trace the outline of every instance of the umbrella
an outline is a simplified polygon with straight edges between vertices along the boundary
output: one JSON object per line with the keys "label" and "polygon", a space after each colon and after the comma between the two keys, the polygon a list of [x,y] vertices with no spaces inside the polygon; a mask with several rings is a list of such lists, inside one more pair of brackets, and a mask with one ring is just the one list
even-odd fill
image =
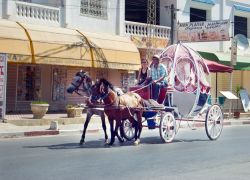
{"label": "umbrella", "polygon": [[218,72],[223,73],[227,72],[228,73],[232,73],[233,69],[232,67],[217,63],[217,62],[212,61],[205,59],[204,60],[204,61],[208,68],[210,72],[215,72],[216,74],[216,91],[215,89],[216,95],[216,99],[217,97],[217,80],[218,74],[217,74]]}
{"label": "umbrella", "polygon": [[219,72],[224,73],[224,72],[231,73],[233,70],[233,68],[229,66],[223,65],[216,62],[205,59],[204,60],[204,61],[208,68],[210,72],[217,72],[215,73]]}

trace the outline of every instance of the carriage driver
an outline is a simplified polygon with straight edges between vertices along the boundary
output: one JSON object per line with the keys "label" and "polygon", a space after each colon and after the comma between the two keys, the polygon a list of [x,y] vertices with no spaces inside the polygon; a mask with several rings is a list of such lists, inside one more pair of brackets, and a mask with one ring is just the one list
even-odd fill
{"label": "carriage driver", "polygon": [[165,87],[167,86],[167,82],[166,77],[167,79],[167,73],[166,66],[164,64],[160,63],[160,56],[158,55],[154,55],[152,58],[152,60],[150,72],[152,80],[152,99],[156,100],[157,102],[161,87]]}

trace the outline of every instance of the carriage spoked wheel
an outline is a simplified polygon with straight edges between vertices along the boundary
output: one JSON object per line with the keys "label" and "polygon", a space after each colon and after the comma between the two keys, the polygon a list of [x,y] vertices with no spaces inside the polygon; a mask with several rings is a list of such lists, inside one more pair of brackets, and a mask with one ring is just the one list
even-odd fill
{"label": "carriage spoked wheel", "polygon": [[121,132],[124,138],[128,141],[130,141],[134,139],[135,137],[135,129],[132,124],[127,118],[126,120],[124,120],[122,121]]}
{"label": "carriage spoked wheel", "polygon": [[206,132],[207,135],[210,140],[217,140],[220,135],[222,131],[223,127],[223,113],[221,107],[217,104],[213,104],[209,109],[206,114],[205,124],[205,128]]}
{"label": "carriage spoked wheel", "polygon": [[166,143],[172,142],[175,136],[176,132],[176,121],[172,113],[168,112],[166,112],[165,114],[164,112],[162,119],[161,117],[160,126],[159,128],[161,140]]}

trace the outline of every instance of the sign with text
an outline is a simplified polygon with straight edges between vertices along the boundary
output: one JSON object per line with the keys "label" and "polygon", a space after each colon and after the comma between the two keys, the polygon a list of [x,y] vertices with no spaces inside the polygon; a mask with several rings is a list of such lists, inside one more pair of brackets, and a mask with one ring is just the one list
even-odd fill
{"label": "sign with text", "polygon": [[178,33],[177,34],[178,41],[187,42],[199,42],[218,41],[229,41],[230,39],[229,33],[230,21],[228,20],[221,20],[217,21],[204,21],[194,22],[178,23],[177,28]]}
{"label": "sign with text", "polygon": [[[164,38],[152,37],[151,40],[151,44],[148,45],[152,47],[153,48],[158,49],[162,49],[166,48],[169,42],[169,39],[168,38]],[[148,46],[147,42],[148,43],[147,41],[147,37],[141,36],[130,35],[132,36],[130,37],[132,42],[138,47],[136,48],[145,48],[145,50]]]}
{"label": "sign with text", "polygon": [[7,74],[7,55],[2,53],[0,53],[0,119],[4,119],[5,118],[6,106],[6,90]]}
{"label": "sign with text", "polygon": [[237,41],[234,37],[231,42],[231,65],[236,65],[237,63]]}

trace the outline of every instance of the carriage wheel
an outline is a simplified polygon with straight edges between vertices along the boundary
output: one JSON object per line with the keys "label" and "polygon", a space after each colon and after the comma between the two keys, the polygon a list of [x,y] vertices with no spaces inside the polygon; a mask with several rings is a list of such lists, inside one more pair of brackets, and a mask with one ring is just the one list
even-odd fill
{"label": "carriage wheel", "polygon": [[168,112],[167,112],[165,113],[164,113],[162,118],[161,118],[159,130],[160,132],[160,136],[163,142],[167,143],[172,142],[175,136],[176,132],[176,121],[172,113]]}
{"label": "carriage wheel", "polygon": [[122,123],[121,132],[124,138],[128,141],[130,141],[134,139],[135,137],[135,128],[133,127],[131,122],[127,119],[125,120],[123,120]]}
{"label": "carriage wheel", "polygon": [[215,104],[209,108],[209,109],[206,114],[205,125],[206,133],[209,139],[212,140],[216,140],[220,135],[222,131],[223,127],[223,114],[221,109],[219,105]]}

